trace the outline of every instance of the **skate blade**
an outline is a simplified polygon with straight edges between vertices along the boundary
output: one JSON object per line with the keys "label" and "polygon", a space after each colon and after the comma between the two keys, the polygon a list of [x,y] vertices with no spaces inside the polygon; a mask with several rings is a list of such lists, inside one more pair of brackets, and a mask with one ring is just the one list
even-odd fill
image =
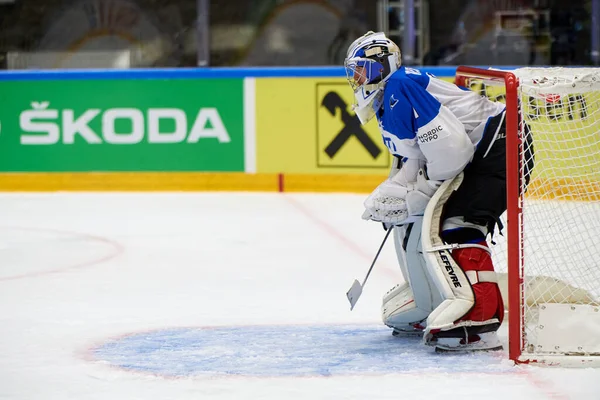
{"label": "skate blade", "polygon": [[453,353],[458,354],[463,353],[461,354],[480,352],[484,352],[499,351],[503,350],[503,346],[501,345],[494,347],[486,348],[482,348],[470,347],[472,348],[464,347],[449,347],[438,345],[434,348],[436,353],[442,353],[446,354]]}
{"label": "skate blade", "polygon": [[394,337],[401,338],[416,338],[421,339],[423,336],[423,332],[419,331],[415,331],[411,332],[412,331],[395,331],[395,329],[392,333],[393,338]]}

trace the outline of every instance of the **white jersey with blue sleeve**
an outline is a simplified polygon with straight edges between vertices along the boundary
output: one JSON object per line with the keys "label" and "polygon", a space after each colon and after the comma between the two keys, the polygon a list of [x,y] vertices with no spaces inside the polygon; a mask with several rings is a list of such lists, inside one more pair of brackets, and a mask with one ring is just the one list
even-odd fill
{"label": "white jersey with blue sleeve", "polygon": [[429,179],[436,180],[450,179],[459,174],[472,159],[477,145],[481,139],[489,119],[501,113],[506,108],[503,104],[490,101],[486,97],[434,77],[411,68],[401,67],[390,78],[385,87],[382,107],[377,114],[380,129],[384,142],[392,154],[410,159],[420,160],[426,162]]}

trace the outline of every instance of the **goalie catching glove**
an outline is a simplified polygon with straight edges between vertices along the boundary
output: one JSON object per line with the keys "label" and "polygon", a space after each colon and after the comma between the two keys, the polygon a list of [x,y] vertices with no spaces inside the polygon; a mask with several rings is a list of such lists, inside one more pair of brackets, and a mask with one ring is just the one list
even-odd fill
{"label": "goalie catching glove", "polygon": [[392,225],[398,225],[411,222],[413,217],[422,215],[431,197],[441,185],[441,181],[428,180],[425,172],[422,168],[418,171],[416,182],[402,182],[399,178],[400,172],[392,177],[387,179],[376,188],[368,197],[364,203],[365,209],[362,218],[366,220],[370,220]]}

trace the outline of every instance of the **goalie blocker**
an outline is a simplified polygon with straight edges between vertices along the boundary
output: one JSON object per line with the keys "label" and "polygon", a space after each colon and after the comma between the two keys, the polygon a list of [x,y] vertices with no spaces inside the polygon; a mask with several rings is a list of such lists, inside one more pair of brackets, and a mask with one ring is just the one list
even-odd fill
{"label": "goalie blocker", "polygon": [[[504,112],[490,120],[487,132],[493,135],[485,135],[478,148],[470,165],[454,179],[445,181],[431,198],[421,220],[405,227],[396,227],[395,242],[399,263],[407,284],[396,286],[383,297],[382,315],[384,323],[393,328],[396,335],[422,332],[426,344],[436,345],[440,350],[486,350],[502,348],[495,334],[504,317],[504,306],[491,259],[491,255],[485,239],[488,233],[493,233],[500,216],[506,208],[504,161],[505,157]],[[526,169],[530,171],[533,165],[527,165]]]}

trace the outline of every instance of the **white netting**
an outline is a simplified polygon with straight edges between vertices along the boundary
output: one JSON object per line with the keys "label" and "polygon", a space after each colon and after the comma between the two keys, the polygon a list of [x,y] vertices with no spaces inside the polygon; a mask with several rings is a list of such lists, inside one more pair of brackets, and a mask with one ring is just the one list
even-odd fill
{"label": "white netting", "polygon": [[599,69],[583,68],[517,69],[522,120],[529,126],[529,132],[523,131],[526,143],[521,155],[526,166],[530,152],[528,148],[532,142],[534,157],[534,167],[523,203],[523,234],[524,242],[523,269],[525,276],[524,294],[525,338],[525,352],[549,352],[539,342],[538,306],[544,303],[591,304],[597,305],[600,300],[600,76]]}
{"label": "white netting", "polygon": [[[524,305],[521,311],[524,319],[524,354],[561,355],[570,354],[558,345],[548,348],[546,339],[541,337],[542,329],[548,329],[539,322],[539,310],[546,304],[589,304],[597,313],[600,300],[600,69],[586,68],[526,68],[513,71],[519,79],[520,118],[530,129],[522,129],[524,144],[520,155],[522,160],[521,183],[525,182],[525,166],[531,166],[531,154],[534,153],[534,165],[523,203],[523,252],[522,257],[524,278],[523,291]],[[494,239],[497,243],[493,248],[496,271],[506,272],[506,238],[496,234]],[[488,80],[471,80],[472,89],[479,90],[493,98],[503,98],[504,87],[490,87]],[[581,354],[596,354],[596,350],[588,351],[585,346],[577,346]],[[502,279],[504,296],[506,301],[506,281]],[[551,320],[551,324],[565,324],[560,320]],[[597,349],[597,338],[590,348]]]}
{"label": "white netting", "polygon": [[600,83],[600,76],[598,68],[569,68],[557,67],[555,68],[520,68],[514,72],[518,76],[520,84],[520,90],[522,94],[527,95],[561,94],[565,95],[577,93],[578,94],[597,91]]}

